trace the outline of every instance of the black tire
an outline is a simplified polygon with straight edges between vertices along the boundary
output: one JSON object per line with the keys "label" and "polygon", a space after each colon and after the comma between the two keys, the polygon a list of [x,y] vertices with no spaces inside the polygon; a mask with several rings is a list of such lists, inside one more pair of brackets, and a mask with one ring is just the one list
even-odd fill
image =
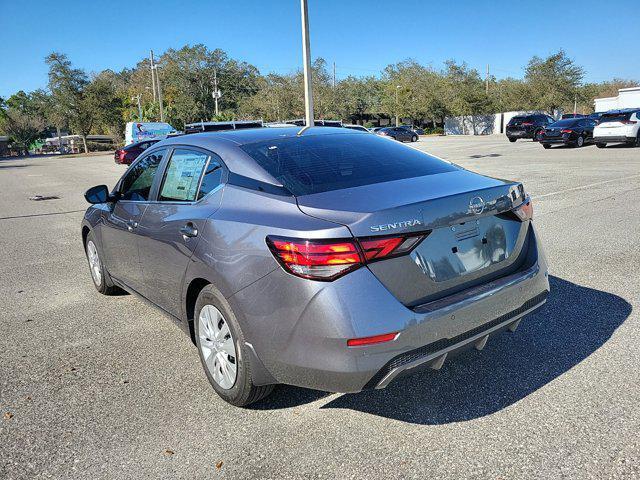
{"label": "black tire", "polygon": [[636,138],[635,142],[633,142],[632,146],[635,147],[640,147],[640,129],[639,131]]}
{"label": "black tire", "polygon": [[[212,285],[207,285],[199,294],[196,302],[194,314],[194,330],[200,359],[207,378],[215,391],[225,401],[233,405],[242,407],[258,401],[270,394],[274,390],[274,385],[257,386],[253,384],[251,358],[247,349],[241,328],[230,306],[219,291]],[[235,360],[236,366],[236,376],[235,383],[228,389],[222,388],[214,379],[206,363],[201,346],[200,327],[199,317],[204,305],[212,305],[221,313],[229,328],[234,343],[237,356]]]}
{"label": "black tire", "polygon": [[596,144],[597,148],[605,148],[607,144],[605,143],[597,142]]}
{"label": "black tire", "polygon": [[418,140],[418,136],[417,135],[414,135],[413,137],[412,135],[411,142],[416,142]]}
{"label": "black tire", "polygon": [[[95,287],[102,295],[111,295],[122,294],[122,291],[119,287],[115,286],[103,262],[103,255],[92,231],[90,231],[85,240],[85,252],[89,266],[92,280]],[[91,260],[90,249],[92,252],[94,248],[98,257],[100,276],[94,274]]]}
{"label": "black tire", "polygon": [[544,143],[546,144],[542,144],[544,149],[549,149],[552,147],[550,146],[552,145],[548,144]]}
{"label": "black tire", "polygon": [[540,129],[539,129],[534,132],[534,134],[532,140],[534,142],[538,141],[538,137],[540,134],[542,130]]}
{"label": "black tire", "polygon": [[585,140],[583,136],[579,136],[576,141],[575,143],[575,147],[580,148],[584,146],[584,144]]}
{"label": "black tire", "polygon": [[517,141],[517,138],[508,138],[509,140],[509,142],[513,143]]}

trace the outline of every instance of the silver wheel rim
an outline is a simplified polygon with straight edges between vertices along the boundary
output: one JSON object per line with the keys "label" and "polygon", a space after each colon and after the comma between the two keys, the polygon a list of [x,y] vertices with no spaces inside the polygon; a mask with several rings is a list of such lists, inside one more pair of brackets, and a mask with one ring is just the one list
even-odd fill
{"label": "silver wheel rim", "polygon": [[227,322],[219,310],[211,305],[205,305],[202,309],[199,316],[199,337],[200,349],[207,369],[217,384],[223,389],[228,390],[235,384],[237,373],[237,360],[235,343]]}
{"label": "silver wheel rim", "polygon": [[93,242],[90,240],[87,244],[87,255],[90,267],[92,277],[96,285],[100,287],[102,278],[100,261],[97,249]]}
{"label": "silver wheel rim", "polygon": [[584,141],[583,137],[579,137],[577,143],[579,147],[582,147],[584,142]]}

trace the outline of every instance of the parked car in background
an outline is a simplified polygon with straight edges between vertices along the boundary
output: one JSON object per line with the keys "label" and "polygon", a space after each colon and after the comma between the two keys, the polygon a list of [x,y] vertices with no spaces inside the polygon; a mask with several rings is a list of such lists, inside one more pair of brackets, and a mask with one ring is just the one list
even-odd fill
{"label": "parked car in background", "polygon": [[526,115],[518,115],[511,118],[506,127],[506,135],[510,142],[515,142],[519,139],[526,138],[536,141],[538,135],[543,128],[555,122],[553,118],[544,114],[528,114]]}
{"label": "parked car in background", "polygon": [[601,117],[605,112],[596,112],[589,114],[588,117],[596,121],[596,123],[599,123]]}
{"label": "parked car in background", "polygon": [[414,142],[418,140],[418,134],[413,131],[407,127],[403,126],[396,127],[386,127],[381,129],[376,132],[376,134],[382,136],[389,137],[402,142]]}
{"label": "parked car in background", "polygon": [[343,127],[346,128],[353,130],[360,131],[367,133],[372,133],[367,128],[361,125],[351,124],[344,124]]}
{"label": "parked car in background", "polygon": [[380,130],[384,128],[390,128],[388,127],[378,126],[376,127],[372,127],[369,129],[372,133],[376,133]]}
{"label": "parked car in background", "polygon": [[154,140],[148,140],[128,145],[122,148],[116,150],[114,154],[115,163],[128,165],[132,163],[143,152],[151,146],[155,144],[161,140],[159,138]]}
{"label": "parked car in background", "polygon": [[548,267],[533,220],[533,203],[521,183],[479,175],[415,149],[371,135],[341,128],[313,127],[300,134],[300,127],[243,129],[186,135],[162,141],[145,152],[126,172],[111,192],[104,184],[89,189],[84,196],[91,205],[82,219],[81,236],[95,287],[101,294],[114,294],[122,289],[147,299],[172,317],[195,344],[211,387],[227,402],[241,406],[260,400],[281,383],[333,392],[353,392],[386,387],[395,379],[423,368],[439,369],[451,354],[469,347],[483,350],[489,337],[507,329],[515,332],[523,317],[544,304],[549,290]]}
{"label": "parked car in background", "polygon": [[594,119],[586,118],[572,118],[560,120],[544,128],[539,134],[538,140],[546,150],[554,144],[561,144],[569,146],[580,147],[588,143],[593,143],[593,131],[597,123]]}
{"label": "parked car in background", "polygon": [[562,120],[566,119],[581,118],[586,117],[586,115],[577,113],[569,113],[567,114],[563,114],[561,117]]}
{"label": "parked car in background", "polygon": [[640,146],[640,109],[625,109],[606,112],[600,117],[600,121],[594,130],[594,140],[598,148],[603,148],[610,143],[625,143],[631,146]]}
{"label": "parked car in background", "polygon": [[408,125],[400,125],[414,132],[418,135],[424,135],[424,129],[421,128]]}

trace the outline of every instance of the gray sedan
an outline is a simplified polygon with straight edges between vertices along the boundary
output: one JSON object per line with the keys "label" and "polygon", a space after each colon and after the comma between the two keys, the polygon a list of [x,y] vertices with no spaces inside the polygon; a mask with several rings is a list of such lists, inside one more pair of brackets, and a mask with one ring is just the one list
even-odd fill
{"label": "gray sedan", "polygon": [[99,293],[112,294],[123,290],[144,298],[172,317],[195,343],[210,384],[223,399],[235,405],[246,405],[265,397],[278,382],[339,393],[384,387],[400,376],[424,368],[438,369],[450,355],[467,346],[483,349],[489,335],[505,329],[515,330],[523,316],[544,304],[549,288],[546,263],[532,220],[532,204],[522,184],[478,175],[409,147],[379,137],[342,128],[313,128],[303,131],[296,127],[276,129],[262,128],[192,134],[163,140],[145,152],[126,172],[111,192],[104,184],[89,189],[84,196],[91,204],[80,227],[93,281]]}

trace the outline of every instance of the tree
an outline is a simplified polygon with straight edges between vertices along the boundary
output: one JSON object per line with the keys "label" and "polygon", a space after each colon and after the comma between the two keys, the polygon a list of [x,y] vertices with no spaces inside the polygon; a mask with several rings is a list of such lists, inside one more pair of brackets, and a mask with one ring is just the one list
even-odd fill
{"label": "tree", "polygon": [[86,138],[92,122],[91,113],[87,108],[87,102],[83,101],[83,92],[89,81],[86,74],[83,70],[73,68],[71,63],[65,54],[54,52],[44,59],[49,67],[49,87],[52,97],[52,102],[50,113],[51,117],[59,131],[64,122],[68,124],[75,130],[79,131],[83,141],[84,151],[88,153]]}
{"label": "tree", "polygon": [[552,115],[555,110],[562,108],[572,111],[574,101],[584,76],[584,70],[570,59],[563,50],[561,50],[545,59],[535,56],[530,60],[526,68],[525,79],[530,88],[533,107],[545,110]]}
{"label": "tree", "polygon": [[13,107],[9,107],[3,112],[2,127],[3,131],[11,138],[14,143],[21,147],[25,155],[28,155],[30,145],[40,137],[46,125],[44,118],[36,115],[31,115]]}
{"label": "tree", "polygon": [[486,93],[485,84],[476,69],[470,69],[465,63],[459,64],[451,60],[446,62],[445,85],[444,95],[445,101],[454,115],[463,116],[463,129],[464,127],[464,121],[466,117],[471,118],[474,134],[478,134],[476,116],[479,115],[492,113],[494,109],[494,105],[491,99]]}

